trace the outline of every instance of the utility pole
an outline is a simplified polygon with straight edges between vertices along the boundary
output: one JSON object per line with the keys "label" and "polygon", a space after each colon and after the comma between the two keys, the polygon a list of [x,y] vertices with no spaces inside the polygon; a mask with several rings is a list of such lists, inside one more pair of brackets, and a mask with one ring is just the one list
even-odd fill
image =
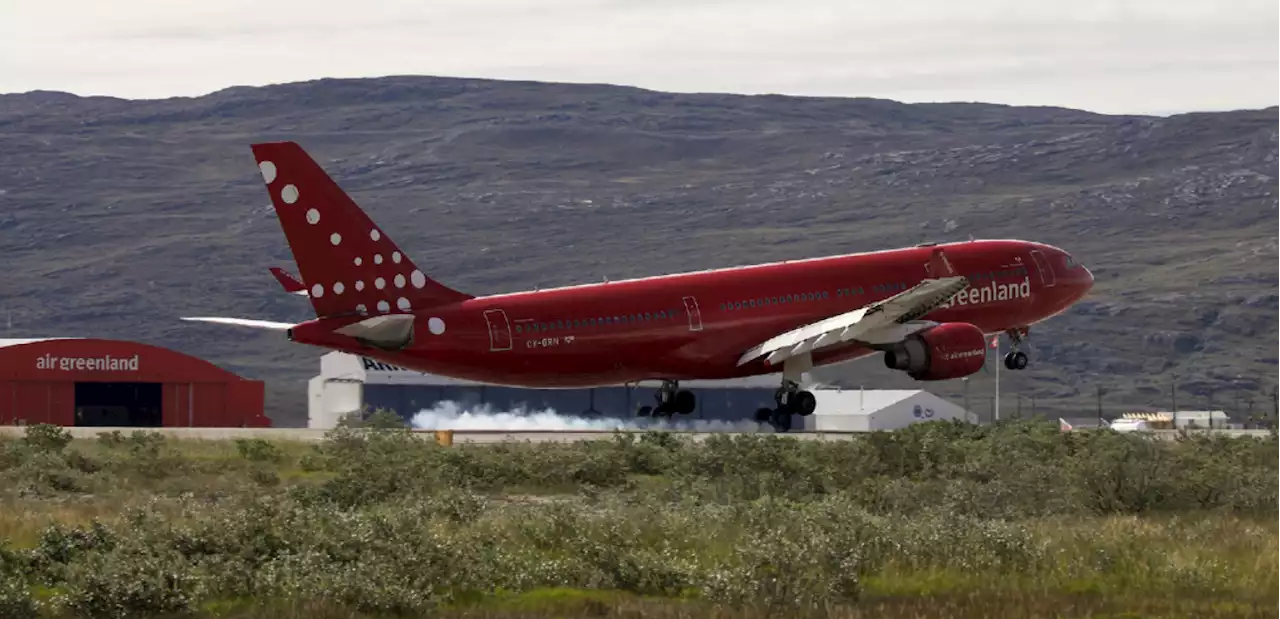
{"label": "utility pole", "polygon": [[1096,410],[1098,427],[1102,427],[1103,422],[1102,407],[1102,397],[1103,389],[1100,384],[1096,386],[1096,400],[1097,406]]}
{"label": "utility pole", "polygon": [[1176,393],[1178,374],[1176,373],[1172,373],[1171,394],[1172,404],[1173,426],[1176,431],[1177,427],[1177,414],[1178,410],[1177,406]]}
{"label": "utility pole", "polygon": [[1000,356],[999,336],[998,333],[994,341],[996,352],[995,394],[994,405],[994,417],[995,421],[999,422],[1000,392],[999,394],[1000,376],[1000,367],[1002,363]]}

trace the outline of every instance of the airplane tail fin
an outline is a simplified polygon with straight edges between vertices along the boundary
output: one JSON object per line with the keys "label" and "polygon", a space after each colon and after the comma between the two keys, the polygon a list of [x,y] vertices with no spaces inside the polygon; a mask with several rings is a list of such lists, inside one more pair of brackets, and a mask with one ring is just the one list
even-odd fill
{"label": "airplane tail fin", "polygon": [[318,317],[399,313],[466,300],[473,296],[449,288],[427,277],[297,143],[285,141],[253,144],[251,148],[298,268],[301,282],[306,282],[306,292]]}

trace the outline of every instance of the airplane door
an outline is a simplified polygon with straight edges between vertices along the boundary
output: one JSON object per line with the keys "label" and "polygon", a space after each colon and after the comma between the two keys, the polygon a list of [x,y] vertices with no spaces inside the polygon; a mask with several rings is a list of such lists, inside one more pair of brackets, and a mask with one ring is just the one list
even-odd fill
{"label": "airplane door", "polygon": [[696,299],[691,296],[685,296],[683,300],[689,322],[689,331],[698,331],[702,330],[702,326],[700,314]]}
{"label": "airplane door", "polygon": [[484,315],[488,328],[491,352],[511,350],[512,346],[512,338],[510,326],[505,311],[499,309],[485,310]]}
{"label": "airplane door", "polygon": [[1031,253],[1035,262],[1043,284],[1046,288],[1054,286],[1057,280],[1050,264],[1041,251],[1032,249]]}
{"label": "airplane door", "polygon": [[932,253],[929,261],[924,266],[927,278],[940,278],[953,276],[957,273],[941,248],[937,248]]}

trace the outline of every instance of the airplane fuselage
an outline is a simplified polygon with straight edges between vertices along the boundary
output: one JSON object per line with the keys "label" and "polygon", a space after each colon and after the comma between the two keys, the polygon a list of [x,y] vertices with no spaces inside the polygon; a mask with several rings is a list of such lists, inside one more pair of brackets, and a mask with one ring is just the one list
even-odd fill
{"label": "airplane fuselage", "polygon": [[[1088,291],[1093,276],[1063,251],[1044,244],[1012,240],[990,240],[917,247],[479,297],[414,311],[414,336],[407,348],[391,351],[370,347],[326,329],[294,329],[294,341],[344,350],[419,371],[490,383],[535,387],[587,387],[656,379],[721,379],[780,372],[760,359],[738,366],[742,352],[779,333],[891,297],[935,276],[926,270],[935,249],[941,248],[957,274],[967,276],[970,286],[946,304],[922,316],[924,320],[971,323],[987,334],[1029,326],[1063,311]],[[875,348],[848,342],[813,352],[814,367],[843,362],[874,353]]]}

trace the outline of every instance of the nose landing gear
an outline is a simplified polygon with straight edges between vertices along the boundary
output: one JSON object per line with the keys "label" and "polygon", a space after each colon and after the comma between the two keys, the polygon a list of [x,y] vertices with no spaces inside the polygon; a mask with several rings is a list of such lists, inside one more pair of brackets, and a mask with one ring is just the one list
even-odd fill
{"label": "nose landing gear", "polygon": [[1021,370],[1026,368],[1029,362],[1028,356],[1023,352],[1019,350],[1020,345],[1025,338],[1029,336],[1029,328],[1023,327],[1006,331],[1013,343],[1013,350],[1007,353],[1004,357],[1003,362],[1006,368],[1010,370]]}

